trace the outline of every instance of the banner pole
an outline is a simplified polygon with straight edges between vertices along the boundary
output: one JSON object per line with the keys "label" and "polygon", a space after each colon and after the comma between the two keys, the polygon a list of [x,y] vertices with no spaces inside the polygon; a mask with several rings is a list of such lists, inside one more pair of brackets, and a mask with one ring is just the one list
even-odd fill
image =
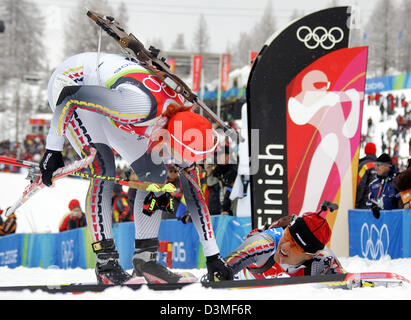
{"label": "banner pole", "polygon": [[218,84],[217,99],[217,115],[221,120],[221,84],[222,78],[221,80],[222,64],[222,55],[220,55],[219,62],[219,72],[218,70],[219,78]]}

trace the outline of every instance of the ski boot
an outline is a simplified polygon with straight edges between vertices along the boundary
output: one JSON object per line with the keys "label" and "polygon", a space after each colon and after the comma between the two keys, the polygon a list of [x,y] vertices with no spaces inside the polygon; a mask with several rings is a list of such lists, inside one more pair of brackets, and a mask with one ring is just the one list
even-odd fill
{"label": "ski boot", "polygon": [[133,277],[123,270],[119,263],[119,253],[115,250],[114,239],[107,239],[92,244],[93,250],[97,255],[95,272],[97,277],[97,284],[106,284],[115,285],[124,284]]}
{"label": "ski boot", "polygon": [[198,279],[190,275],[189,276],[175,273],[171,271],[166,267],[156,262],[157,256],[157,251],[159,247],[159,241],[156,237],[152,239],[135,240],[135,252],[132,261],[135,276],[143,276],[148,283],[171,283],[194,282]]}

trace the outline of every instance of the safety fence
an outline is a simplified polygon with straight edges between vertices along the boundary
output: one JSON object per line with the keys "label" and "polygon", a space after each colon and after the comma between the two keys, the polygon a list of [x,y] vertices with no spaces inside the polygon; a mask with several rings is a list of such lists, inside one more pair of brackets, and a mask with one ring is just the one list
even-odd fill
{"label": "safety fence", "polygon": [[411,73],[404,73],[398,75],[370,78],[366,79],[366,84],[365,93],[370,94],[385,91],[389,91],[407,89],[411,89]]}
{"label": "safety fence", "polygon": [[[15,234],[0,238],[0,266],[7,266],[13,268],[20,266],[30,267],[57,268],[95,268],[95,255],[92,251],[87,228],[80,228],[74,230],[58,233],[36,234]],[[411,210],[400,210],[382,211],[380,216],[377,220],[369,210],[348,210],[349,228],[349,256],[359,256],[375,260],[387,255],[394,259],[411,257]],[[164,248],[159,256],[159,261],[174,268],[184,269],[201,268],[205,267],[205,260],[198,235],[192,223],[184,224],[175,219],[162,220],[158,239],[163,242]],[[216,239],[223,257],[228,254],[242,243],[251,229],[251,217],[212,216]],[[132,269],[131,261],[134,250],[134,225],[131,221],[113,225],[113,233],[116,245],[120,255],[120,263],[124,269]],[[172,252],[172,260],[167,260],[168,256],[167,251]]]}
{"label": "safety fence", "polygon": [[[95,255],[92,251],[87,228],[81,228],[73,230],[59,233],[37,234],[15,234],[0,238],[0,266],[7,266],[13,268],[20,266],[30,267],[57,268],[95,268]],[[161,222],[159,237],[159,241],[168,241],[172,246],[172,267],[184,269],[201,268],[205,267],[205,260],[198,235],[192,223],[185,224],[175,219],[168,219]],[[216,239],[223,257],[227,255],[244,241],[245,237],[251,230],[251,217],[212,216]],[[120,258],[120,263],[124,269],[132,269],[131,261],[134,250],[134,223],[130,222],[113,224],[113,235]],[[167,252],[159,254],[159,260],[166,265],[170,265],[170,261],[167,261]]]}
{"label": "safety fence", "polygon": [[377,220],[370,210],[348,210],[349,228],[349,255],[363,257],[374,260],[380,259],[385,256],[389,256],[393,259],[400,258],[407,258],[411,257],[411,210],[394,210],[380,211],[380,216]]}

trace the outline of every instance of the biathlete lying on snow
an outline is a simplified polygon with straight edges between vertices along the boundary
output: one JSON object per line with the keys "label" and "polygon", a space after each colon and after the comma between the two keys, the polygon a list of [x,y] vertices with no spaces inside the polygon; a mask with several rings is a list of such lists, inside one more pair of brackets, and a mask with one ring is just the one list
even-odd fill
{"label": "biathlete lying on snow", "polygon": [[326,245],[331,237],[331,230],[326,220],[319,214],[329,208],[331,212],[338,207],[326,200],[322,205],[320,211],[316,213],[306,213],[301,216],[292,215],[279,219],[264,230],[252,230],[247,238],[241,245],[225,258],[226,262],[232,269],[236,280],[269,278],[295,276],[346,273],[335,255]]}

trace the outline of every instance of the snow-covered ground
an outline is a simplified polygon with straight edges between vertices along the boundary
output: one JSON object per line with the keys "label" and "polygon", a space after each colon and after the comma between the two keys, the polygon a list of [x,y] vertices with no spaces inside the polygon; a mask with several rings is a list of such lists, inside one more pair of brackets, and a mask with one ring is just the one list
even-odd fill
{"label": "snow-covered ground", "polygon": [[[229,300],[233,301],[242,300],[313,300],[411,300],[411,286],[407,285],[399,287],[385,288],[381,287],[371,288],[358,288],[350,290],[321,288],[315,285],[306,284],[253,289],[234,290],[226,289],[212,289],[204,288],[199,284],[193,284],[178,290],[172,291],[155,291],[144,287],[136,291],[126,288],[110,288],[101,293],[65,294],[51,294],[40,291],[32,292],[27,291],[19,292],[0,292],[0,300],[11,299],[16,299],[79,300],[174,300],[182,301],[189,300]],[[56,269],[28,268],[20,267],[12,269],[3,266],[0,270],[0,285],[55,284],[67,283],[90,282],[95,281],[94,269],[74,269],[62,270]],[[385,271],[398,273],[411,280],[411,259],[392,259],[387,258],[377,261],[370,261],[355,257],[341,258],[341,262],[348,271],[356,272],[379,271]],[[201,277],[206,271],[193,269],[191,272]]]}
{"label": "snow-covered ground", "polygon": [[[102,293],[85,293],[80,295],[66,294],[50,294],[39,291],[32,293],[28,291],[20,292],[0,292],[0,300],[11,299],[57,299],[61,300],[65,299],[110,300],[114,299],[159,300],[221,300],[312,299],[350,300],[365,299],[411,299],[411,286],[391,288],[362,288],[350,290],[319,288],[313,285],[298,285],[242,290],[233,290],[223,289],[215,290],[202,288],[200,284],[194,284],[180,290],[159,292],[145,288],[135,291],[125,288],[111,288]],[[80,179],[67,178],[59,181],[54,188],[41,191],[17,211],[18,223],[17,232],[57,232],[59,223],[62,217],[67,211],[67,204],[73,197],[83,201],[88,182]],[[13,269],[6,267],[0,267],[0,286],[9,285],[44,284],[53,284],[87,282],[95,282],[94,269],[51,269],[18,267]],[[411,259],[398,259],[392,260],[387,258],[377,261],[371,261],[355,257],[341,257],[341,262],[346,270],[352,272],[384,271],[397,273],[411,280]],[[24,174],[0,173],[0,208],[4,208],[13,203],[28,182],[24,178]],[[195,270],[188,270],[200,278],[206,270]]]}
{"label": "snow-covered ground", "polygon": [[[371,132],[371,142],[375,143],[377,147],[377,157],[382,153],[381,144],[381,134],[384,134],[386,136],[388,129],[397,129],[397,123],[396,119],[398,115],[404,116],[404,108],[398,106],[395,110],[395,113],[387,119],[386,114],[382,123],[381,120],[381,114],[379,106],[373,105],[368,105],[366,101],[364,103],[362,125],[362,134],[366,134],[367,130],[367,122],[370,117],[373,121],[374,126]],[[400,144],[399,155],[404,163],[410,157],[409,153],[408,142],[411,137],[411,131],[408,127],[406,138],[406,143],[401,139]],[[401,97],[402,94],[404,94],[407,101],[411,102],[411,89],[406,89],[402,90],[396,90],[390,92],[395,96]],[[362,148],[360,151],[360,157],[364,157],[364,152]],[[381,92],[384,98],[388,95],[389,92]],[[384,105],[387,105],[384,99]]]}
{"label": "snow-covered ground", "polygon": [[[284,300],[295,299],[348,300],[411,299],[411,286],[407,286],[392,288],[361,288],[350,290],[319,288],[313,285],[298,285],[242,290],[233,290],[223,289],[215,290],[202,288],[200,284],[194,284],[180,290],[172,291],[155,291],[145,288],[135,291],[125,288],[111,288],[102,293],[85,293],[80,295],[66,294],[49,294],[39,291],[32,293],[28,291],[20,292],[0,292],[0,300],[13,299],[46,299],[51,300],[55,299],[120,300],[132,299],[139,300],[252,300],[279,299]],[[17,233],[31,233],[58,232],[58,226],[63,216],[68,210],[68,204],[71,199],[76,198],[83,204],[88,184],[86,180],[67,178],[59,181],[54,188],[42,190],[26,204],[17,211],[18,224]],[[0,267],[0,286],[9,285],[38,284],[53,284],[87,282],[95,282],[94,270],[74,269],[49,269],[20,267],[13,269],[6,267]],[[357,257],[339,257],[346,271],[353,272],[384,271],[397,273],[411,280],[411,259],[394,259],[384,258],[378,261],[371,261]],[[0,208],[4,209],[15,201],[28,183],[24,173],[18,174],[0,173]],[[366,122],[369,117],[373,118],[375,124],[374,139],[378,149],[377,154],[381,154],[380,141],[381,133],[386,131],[390,128],[396,128],[395,115],[388,121],[380,122],[380,113],[378,107],[365,106],[362,126],[366,126]],[[408,158],[408,144],[402,143],[399,154],[404,158]],[[206,270],[189,270],[200,278]],[[411,99],[411,90],[404,90],[407,98]]]}

